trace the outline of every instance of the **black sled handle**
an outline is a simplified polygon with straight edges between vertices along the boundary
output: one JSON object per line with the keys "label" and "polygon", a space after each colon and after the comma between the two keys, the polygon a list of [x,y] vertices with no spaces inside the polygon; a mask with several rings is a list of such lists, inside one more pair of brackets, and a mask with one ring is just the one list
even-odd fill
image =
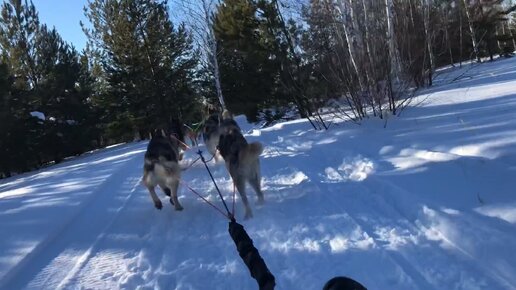
{"label": "black sled handle", "polygon": [[246,232],[243,226],[239,224],[233,219],[229,224],[229,233],[237,248],[238,253],[248,268],[252,276],[258,283],[260,290],[274,290],[275,284],[275,278],[268,268],[258,251],[254,246],[252,240]]}

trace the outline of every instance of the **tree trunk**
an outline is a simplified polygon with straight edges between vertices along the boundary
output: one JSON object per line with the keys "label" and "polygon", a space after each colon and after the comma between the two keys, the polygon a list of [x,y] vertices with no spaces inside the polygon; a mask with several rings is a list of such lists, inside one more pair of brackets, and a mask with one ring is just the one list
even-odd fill
{"label": "tree trunk", "polygon": [[511,29],[509,21],[507,21],[507,29],[509,32],[509,34],[511,37],[513,47],[513,51],[516,51],[516,41]]}
{"label": "tree trunk", "polygon": [[348,25],[349,20],[348,17],[348,9],[347,4],[348,6],[347,0],[341,0],[339,9],[343,19],[342,28],[343,28],[346,40],[351,62],[356,74],[359,85],[361,91],[365,91],[365,87],[362,79],[362,75],[358,67],[357,60],[357,54],[354,43],[353,38],[349,29],[352,25]]}
{"label": "tree trunk", "polygon": [[481,62],[480,56],[478,50],[478,46],[476,38],[475,30],[473,24],[469,10],[469,8],[468,4],[466,0],[462,0],[464,5],[464,7],[466,14],[470,31],[472,42],[474,53],[477,60],[477,62]]}
{"label": "tree trunk", "polygon": [[[366,49],[366,53],[367,57],[366,66],[367,77],[368,89],[370,95],[374,115],[376,113],[375,102],[376,93],[372,87],[376,80],[373,71],[372,67],[374,60],[370,44],[370,39],[369,24],[370,23],[368,15],[369,12],[367,8],[366,1],[362,0],[362,4],[364,16],[364,32],[365,34],[362,40],[364,42]],[[378,108],[381,113],[381,102],[378,102]]]}
{"label": "tree trunk", "polygon": [[396,108],[394,97],[394,89],[392,85],[393,82],[398,79],[400,71],[397,55],[395,39],[394,21],[394,17],[393,10],[394,12],[393,0],[385,0],[385,4],[387,25],[387,36],[386,34],[388,44],[390,63],[390,73],[388,77],[387,75],[388,88],[387,92],[390,108],[394,115],[395,114]]}
{"label": "tree trunk", "polygon": [[[459,8],[459,40],[460,44],[459,63],[459,67],[462,68],[463,52],[463,25],[462,14],[462,10],[461,12]],[[460,7],[460,5],[457,6]],[[457,4],[459,4],[458,2]]]}
{"label": "tree trunk", "polygon": [[448,24],[449,24],[448,11],[444,10],[443,13],[445,16],[445,24],[444,22],[445,28],[444,26],[445,34],[445,41],[447,42],[448,50],[450,58],[450,63],[453,67],[454,65],[454,61],[452,51],[452,47],[451,42],[449,37],[449,33]]}
{"label": "tree trunk", "polygon": [[[496,37],[497,45],[500,53],[503,49],[503,47],[500,40],[499,39],[498,26],[496,26],[495,31],[496,31],[495,35],[496,33]],[[502,24],[502,35],[505,35],[505,27],[503,23]]]}
{"label": "tree trunk", "polygon": [[424,15],[423,19],[425,34],[425,40],[429,57],[429,64],[428,83],[430,87],[432,84],[432,78],[433,72],[435,68],[435,58],[433,52],[432,46],[433,40],[433,32],[430,31],[430,5],[429,0],[422,0],[424,1],[423,6],[424,6],[423,11]]}
{"label": "tree trunk", "polygon": [[218,49],[213,28],[213,24],[210,17],[210,7],[206,1],[207,0],[202,0],[205,24],[209,29],[206,41],[209,45],[208,44],[210,51],[212,64],[213,74],[217,96],[220,104],[223,110],[227,109],[224,100],[220,78],[220,72],[217,55],[218,53]]}
{"label": "tree trunk", "polygon": [[[313,122],[310,117],[313,116],[313,110],[318,115],[317,109],[314,109],[310,101],[306,95],[305,89],[303,85],[300,81],[302,78],[300,77],[301,71],[301,58],[295,49],[293,40],[287,28],[286,23],[281,12],[280,5],[277,0],[273,0],[272,3],[276,10],[280,23],[280,29],[287,42],[288,48],[293,56],[295,65],[297,70],[293,73],[288,64],[282,64],[282,70],[285,69],[288,73],[292,82],[293,88],[293,92],[292,97],[296,105],[301,116],[307,118],[316,131],[318,129]],[[285,54],[284,61],[287,62],[289,57]],[[297,81],[294,77],[294,75],[297,75]],[[324,128],[327,129],[327,128],[323,121]]]}
{"label": "tree trunk", "polygon": [[223,95],[221,83],[220,78],[220,71],[218,63],[217,54],[217,45],[216,41],[213,36],[213,31],[214,30],[210,29],[210,33],[213,38],[212,38],[210,47],[212,56],[212,62],[214,79],[217,96],[220,104],[223,110],[227,109],[226,108],[226,107]]}
{"label": "tree trunk", "polygon": [[192,34],[198,45],[200,47],[206,52],[203,56],[204,64],[212,75],[218,100],[220,105],[223,110],[226,109],[222,88],[219,65],[217,57],[218,53],[218,47],[213,29],[212,12],[215,6],[215,2],[211,0],[199,0],[191,1],[181,0],[183,12],[189,17],[185,18],[192,28]]}
{"label": "tree trunk", "polygon": [[394,19],[393,10],[394,12],[393,0],[385,0],[385,4],[387,25],[387,37],[389,53],[390,61],[391,69],[390,67],[391,81],[397,78],[399,74],[400,70],[396,50],[394,23]]}

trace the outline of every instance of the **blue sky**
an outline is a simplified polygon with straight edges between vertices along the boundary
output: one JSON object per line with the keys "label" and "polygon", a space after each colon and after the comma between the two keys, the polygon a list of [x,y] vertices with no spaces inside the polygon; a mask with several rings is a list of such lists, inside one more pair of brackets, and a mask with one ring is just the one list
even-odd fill
{"label": "blue sky", "polygon": [[[87,3],[87,0],[32,0],[39,14],[40,22],[47,24],[50,28],[55,27],[58,32],[65,41],[73,44],[78,51],[80,51],[85,47],[87,39],[80,26],[79,21],[81,21],[88,26],[89,22],[84,15],[83,8]],[[181,19],[182,16],[175,13],[173,8],[170,15],[176,19]],[[168,4],[173,7],[173,2]]]}
{"label": "blue sky", "polygon": [[48,0],[32,0],[39,13],[40,21],[50,27],[55,27],[64,40],[74,45],[79,52],[85,47],[86,42],[86,38],[80,26],[79,21],[88,22],[84,16],[83,9],[87,2],[87,0],[56,0],[52,1]]}

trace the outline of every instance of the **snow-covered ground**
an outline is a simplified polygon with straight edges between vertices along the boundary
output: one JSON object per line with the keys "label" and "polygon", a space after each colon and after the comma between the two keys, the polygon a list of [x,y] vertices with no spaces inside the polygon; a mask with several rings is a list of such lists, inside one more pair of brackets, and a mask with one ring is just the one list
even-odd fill
{"label": "snow-covered ground", "polygon": [[[339,123],[326,132],[314,132],[306,121],[294,121],[259,130],[251,130],[247,139],[263,141],[262,172],[266,203],[262,206],[256,205],[254,192],[250,192],[255,218],[242,222],[242,204],[237,200],[237,218],[246,228],[277,281],[277,289],[320,289],[332,276],[343,275],[356,279],[370,289],[516,289],[516,58],[442,72],[436,81],[436,86],[419,95],[400,117],[391,117],[384,128],[384,120],[370,119],[359,126],[349,123]],[[180,188],[180,198],[185,210],[177,213],[167,201],[161,211],[156,210],[145,188],[139,185],[146,142],[112,147],[36,172],[4,180],[0,184],[0,289],[257,289],[227,232],[227,220],[184,187]],[[195,163],[183,176],[184,181],[222,208],[208,174],[201,163]],[[209,164],[221,189],[231,205],[232,184],[222,163]],[[197,156],[193,150],[187,153],[186,163],[193,161]]]}

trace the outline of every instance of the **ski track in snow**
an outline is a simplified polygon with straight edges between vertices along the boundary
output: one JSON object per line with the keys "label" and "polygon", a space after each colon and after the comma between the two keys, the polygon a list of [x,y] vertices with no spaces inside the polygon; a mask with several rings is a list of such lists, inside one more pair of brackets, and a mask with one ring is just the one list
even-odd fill
{"label": "ski track in snow", "polygon": [[[74,212],[74,214],[53,233],[40,243],[13,269],[13,278],[7,280],[3,286],[7,289],[20,289],[27,280],[34,279],[26,286],[33,289],[54,288],[66,282],[66,278],[80,266],[90,253],[97,240],[100,240],[109,228],[109,225],[102,230],[104,223],[109,223],[109,219],[115,218],[120,209],[116,209],[117,203],[129,199],[135,191],[135,186],[140,182],[140,172],[134,172],[133,176],[128,176],[126,170],[122,170],[128,166],[137,168],[141,166],[141,155],[137,154],[122,165],[111,175],[106,178]],[[109,207],[98,207],[101,205],[109,205]],[[131,194],[126,197],[127,191]]]}
{"label": "ski track in snow", "polygon": [[[297,120],[262,129],[243,124],[249,140],[264,142],[265,148],[261,161],[266,204],[257,206],[254,191],[247,189],[255,217],[241,222],[243,207],[237,194],[236,199],[236,217],[245,227],[277,281],[277,289],[320,289],[328,279],[338,275],[353,277],[370,289],[516,289],[516,198],[514,194],[516,166],[516,59],[508,59],[440,74],[435,87],[422,91],[415,101],[421,105],[406,109],[400,118],[390,117],[384,130],[385,120],[365,120],[361,126],[338,123],[327,132],[314,132],[306,121]],[[176,212],[162,193],[164,208],[160,211],[155,209],[147,191],[140,183],[145,142],[114,146],[35,172],[4,180],[0,184],[0,229],[3,237],[0,241],[0,289],[257,289],[256,284],[242,262],[227,232],[227,221],[184,186],[180,187],[179,196],[185,210]],[[202,163],[198,162],[182,174],[185,182],[222,209],[221,203]],[[230,207],[234,188],[223,164],[210,162],[210,168]],[[186,153],[185,165],[196,159],[195,149]],[[458,82],[447,82],[465,72]]]}

